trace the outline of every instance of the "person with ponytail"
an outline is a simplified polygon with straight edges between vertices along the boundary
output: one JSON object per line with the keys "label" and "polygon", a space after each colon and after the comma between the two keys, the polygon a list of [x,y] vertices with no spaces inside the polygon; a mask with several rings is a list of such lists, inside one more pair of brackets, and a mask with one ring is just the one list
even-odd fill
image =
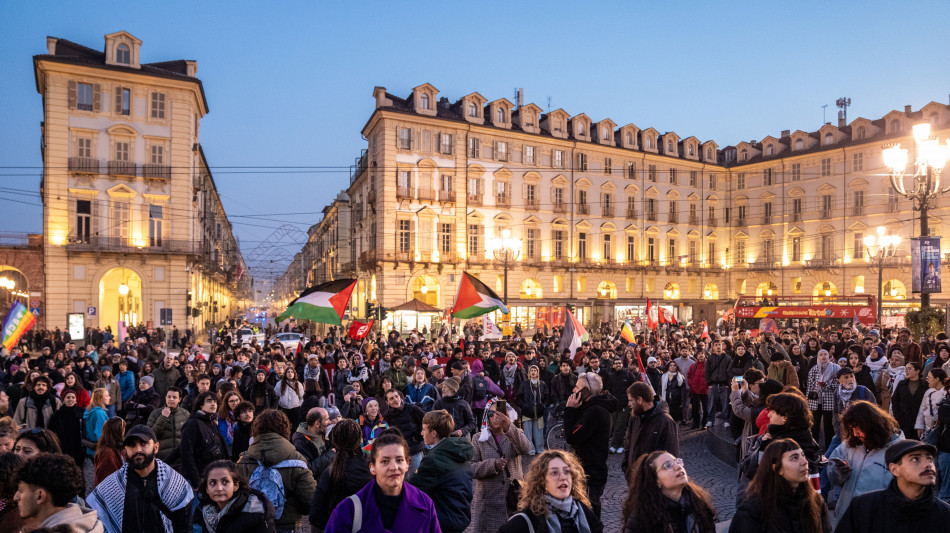
{"label": "person with ponytail", "polygon": [[325,527],[332,511],[342,500],[354,494],[373,479],[362,450],[363,432],[358,423],[350,418],[339,421],[330,434],[331,447],[336,451],[331,466],[322,472],[318,481],[310,511],[309,522],[315,530],[320,531]]}
{"label": "person with ponytail", "polygon": [[809,481],[809,462],[798,443],[790,439],[777,439],[767,446],[761,458],[756,473],[746,491],[746,497],[738,507],[730,525],[729,533],[828,533],[832,531],[827,508],[822,498]]}
{"label": "person with ponytail", "polygon": [[714,533],[716,514],[710,495],[697,484],[690,482],[682,460],[665,451],[659,450],[641,456],[634,464],[629,477],[629,491],[622,508],[622,517],[625,533]]}

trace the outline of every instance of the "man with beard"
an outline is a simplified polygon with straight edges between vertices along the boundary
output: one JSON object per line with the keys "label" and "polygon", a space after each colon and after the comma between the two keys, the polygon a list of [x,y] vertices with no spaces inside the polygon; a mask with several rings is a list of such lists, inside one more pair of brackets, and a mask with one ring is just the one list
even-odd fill
{"label": "man with beard", "polygon": [[100,483],[88,497],[87,502],[90,507],[97,511],[107,533],[118,533],[129,531],[140,533],[163,533],[167,531],[187,531],[191,522],[191,508],[190,503],[194,496],[190,486],[186,479],[164,462],[155,458],[159,448],[155,433],[148,427],[140,424],[132,427],[127,433],[123,442],[128,462]]}
{"label": "man with beard", "polygon": [[632,383],[626,392],[631,415],[628,423],[626,436],[627,452],[622,461],[622,468],[626,475],[627,471],[642,455],[659,450],[665,450],[675,457],[679,457],[678,429],[676,423],[669,414],[669,409],[665,401],[656,403],[653,389],[647,384],[642,382]]}
{"label": "man with beard", "polygon": [[934,458],[937,452],[936,447],[914,440],[902,440],[888,448],[885,454],[886,467],[894,477],[886,489],[875,491],[856,497],[844,514],[836,529],[836,533],[866,532],[870,533],[885,532],[892,533],[942,530],[950,521],[950,505],[937,499],[935,489],[937,475]]}
{"label": "man with beard", "polygon": [[921,348],[919,344],[910,339],[911,331],[905,327],[899,330],[898,337],[896,343],[900,348],[905,359],[905,363],[916,362],[922,365],[924,364]]}
{"label": "man with beard", "polygon": [[601,499],[608,476],[607,461],[609,445],[611,413],[617,410],[617,401],[610,393],[603,391],[603,381],[597,373],[587,372],[579,375],[573,393],[566,402],[563,425],[567,442],[573,448],[587,475],[587,490],[592,509],[599,518],[601,512]]}

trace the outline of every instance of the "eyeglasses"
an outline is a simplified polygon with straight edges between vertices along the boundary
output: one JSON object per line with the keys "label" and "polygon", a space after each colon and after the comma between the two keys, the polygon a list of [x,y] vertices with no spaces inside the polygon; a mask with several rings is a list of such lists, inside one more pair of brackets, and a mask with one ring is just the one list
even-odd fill
{"label": "eyeglasses", "polygon": [[668,471],[673,471],[677,467],[681,467],[685,464],[682,458],[675,458],[671,460],[664,462],[660,467],[660,469]]}

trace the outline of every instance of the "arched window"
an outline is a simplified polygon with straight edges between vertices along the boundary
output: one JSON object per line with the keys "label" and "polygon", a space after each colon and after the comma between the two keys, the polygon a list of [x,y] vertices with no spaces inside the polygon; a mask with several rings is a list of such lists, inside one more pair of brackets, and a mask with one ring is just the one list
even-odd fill
{"label": "arched window", "polygon": [[502,108],[498,108],[496,111],[496,121],[499,122],[505,122],[505,110]]}
{"label": "arched window", "polygon": [[668,141],[667,144],[667,152],[669,153],[673,152],[673,145],[672,141]]}
{"label": "arched window", "polygon": [[748,151],[744,149],[740,152],[740,161],[746,161],[748,158]]}
{"label": "arched window", "polygon": [[478,116],[478,112],[477,107],[475,103],[469,103],[468,106],[468,113],[469,117],[476,117]]}
{"label": "arched window", "polygon": [[824,139],[824,144],[828,145],[833,143],[834,138],[832,133],[830,132],[829,132],[825,134]]}
{"label": "arched window", "polygon": [[631,132],[627,131],[625,135],[625,142],[628,146],[633,144]]}
{"label": "arched window", "polygon": [[895,119],[891,121],[890,126],[890,132],[892,133],[896,133],[901,131],[901,124],[899,120]]}
{"label": "arched window", "polygon": [[770,143],[767,147],[766,152],[768,156],[774,155],[774,146],[771,144]]}
{"label": "arched window", "polygon": [[689,144],[688,147],[688,154],[689,156],[693,156],[694,154],[694,148],[692,144]]}
{"label": "arched window", "polygon": [[857,139],[864,139],[866,136],[866,127],[862,126],[858,128],[857,133]]}
{"label": "arched window", "polygon": [[423,109],[429,109],[429,96],[426,94],[422,94],[420,97],[420,108]]}
{"label": "arched window", "polygon": [[116,62],[120,64],[124,64],[126,65],[130,64],[130,51],[129,47],[125,44],[119,44],[116,50]]}
{"label": "arched window", "polygon": [[796,150],[800,150],[803,149],[803,140],[799,138],[800,139],[796,139],[795,144],[795,148]]}

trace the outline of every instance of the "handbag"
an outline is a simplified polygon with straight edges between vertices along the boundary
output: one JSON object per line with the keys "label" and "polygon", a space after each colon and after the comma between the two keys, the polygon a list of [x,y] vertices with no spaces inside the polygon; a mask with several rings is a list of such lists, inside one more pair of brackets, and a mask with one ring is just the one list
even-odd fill
{"label": "handbag", "polygon": [[[506,463],[504,470],[505,477],[508,481],[506,487],[505,499],[506,509],[506,515],[509,516],[518,510],[518,504],[522,490],[522,481],[511,477],[510,471]],[[498,442],[494,437],[490,437],[495,446],[498,453],[501,458],[506,458]]]}
{"label": "handbag", "polygon": [[934,420],[931,426],[925,430],[921,438],[921,441],[929,445],[936,446],[942,433],[945,428],[941,427],[933,411],[932,398],[932,393],[928,397],[929,408],[931,415]]}

